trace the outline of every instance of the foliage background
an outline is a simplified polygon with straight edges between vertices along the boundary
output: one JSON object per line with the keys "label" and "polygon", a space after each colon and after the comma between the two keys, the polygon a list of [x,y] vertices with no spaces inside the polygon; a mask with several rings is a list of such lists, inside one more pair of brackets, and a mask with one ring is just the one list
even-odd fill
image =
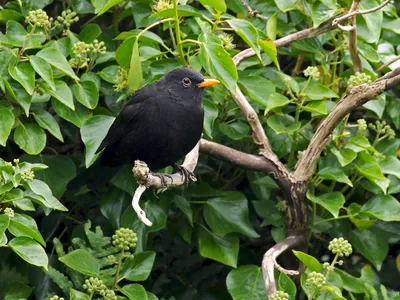
{"label": "foliage background", "polygon": [[[266,299],[260,265],[264,252],[285,237],[285,202],[277,186],[269,176],[240,169],[202,154],[196,172],[198,182],[188,187],[155,194],[148,191],[142,205],[154,225],[149,229],[139,222],[129,203],[136,186],[128,165],[114,177],[109,188],[94,193],[86,191],[74,195],[65,190],[67,183],[96,159],[94,152],[116,115],[134,90],[159,78],[172,69],[187,65],[219,80],[223,83],[207,91],[204,102],[206,114],[204,129],[205,138],[248,153],[258,154],[245,117],[232,99],[230,92],[238,85],[258,113],[275,153],[291,168],[295,165],[299,151],[304,150],[319,120],[327,115],[344,92],[354,71],[348,48],[348,34],[337,29],[314,38],[296,42],[276,50],[270,41],[309,27],[315,27],[350,7],[351,1],[321,0],[249,1],[250,6],[268,19],[249,16],[246,8],[240,0],[181,1],[175,10],[171,2],[97,0],[61,1],[44,0],[36,1],[4,1],[0,15],[2,30],[0,37],[0,146],[1,159],[0,216],[0,297],[11,299],[27,298],[46,299],[56,294],[70,299],[89,299],[82,284],[90,276],[99,277],[122,298],[143,299]],[[349,299],[399,299],[399,254],[400,224],[398,139],[395,135],[400,126],[399,91],[394,90],[380,96],[352,113],[338,128],[318,163],[308,195],[312,212],[308,252],[322,262],[331,261],[333,257],[326,247],[332,238],[343,236],[353,244],[354,255],[329,277],[328,285],[338,289],[315,296],[321,299],[334,299],[342,295]],[[364,73],[373,80],[381,76],[374,70],[398,55],[400,24],[397,12],[398,3],[394,2],[374,13],[357,17],[358,49]],[[110,238],[119,227],[133,228],[138,237],[135,258],[125,257],[110,243]],[[234,55],[251,46],[257,55],[247,59],[236,68],[231,59]],[[283,274],[279,276],[279,285],[293,300],[297,289]],[[302,73],[309,66],[317,66],[320,75],[315,81]],[[42,8],[54,21],[47,23],[42,11],[27,23],[28,12]],[[379,3],[374,0],[362,0],[360,8],[376,7]],[[122,266],[118,288],[114,281],[118,261]],[[3,213],[7,207],[14,210],[13,218]],[[357,123],[361,118],[379,128]],[[110,255],[117,255],[117,264],[106,258]],[[376,119],[386,122],[380,129]]]}

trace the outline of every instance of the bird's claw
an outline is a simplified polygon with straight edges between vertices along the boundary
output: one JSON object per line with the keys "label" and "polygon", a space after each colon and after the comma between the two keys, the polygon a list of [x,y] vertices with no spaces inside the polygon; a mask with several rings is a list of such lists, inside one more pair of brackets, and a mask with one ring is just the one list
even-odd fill
{"label": "bird's claw", "polygon": [[189,170],[182,166],[176,165],[175,163],[174,167],[174,171],[176,172],[180,172],[184,178],[185,186],[188,186],[189,181],[197,182],[197,179],[193,172],[189,171]]}
{"label": "bird's claw", "polygon": [[161,183],[164,188],[164,190],[168,188],[168,185],[165,179],[165,177],[169,178],[171,181],[172,184],[173,180],[173,179],[171,175],[170,174],[162,173],[155,173],[151,172],[152,175],[156,177],[160,178]]}

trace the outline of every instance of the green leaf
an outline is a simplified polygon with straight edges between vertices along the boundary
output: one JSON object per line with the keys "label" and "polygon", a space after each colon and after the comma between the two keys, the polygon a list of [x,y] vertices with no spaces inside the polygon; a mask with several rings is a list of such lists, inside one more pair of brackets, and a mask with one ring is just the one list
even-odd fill
{"label": "green leaf", "polygon": [[331,192],[318,196],[318,197],[314,195],[309,191],[307,193],[307,198],[313,202],[320,205],[326,209],[336,218],[337,218],[339,214],[339,210],[342,208],[344,203],[345,203],[345,199],[342,193],[338,192]]}
{"label": "green leaf", "polygon": [[332,148],[331,151],[336,157],[338,160],[341,166],[343,167],[347,165],[353,161],[357,156],[357,153],[350,149],[345,149],[337,150],[336,148]]}
{"label": "green leaf", "polygon": [[[39,204],[42,204],[49,208],[50,208],[62,211],[68,211],[68,209],[57,200],[53,195],[50,189],[46,183],[40,180],[34,179],[31,181],[27,182],[28,185],[32,192],[38,195],[43,199],[41,203]],[[37,201],[37,199],[33,197],[32,201]]]}
{"label": "green leaf", "polygon": [[286,106],[289,102],[290,103],[289,99],[281,94],[277,93],[270,93],[272,94],[268,94],[268,99],[266,109],[264,113],[265,115],[271,110],[275,108]]}
{"label": "green leaf", "polygon": [[142,285],[138,284],[130,284],[122,287],[123,288],[118,287],[119,291],[129,298],[129,300],[148,300],[148,297],[146,291]]}
{"label": "green leaf", "polygon": [[310,112],[315,113],[322,115],[326,115],[327,113],[327,111],[326,102],[323,100],[319,101],[313,101],[309,103],[305,106],[302,106],[302,110]]}
{"label": "green leaf", "polygon": [[22,63],[15,66],[11,64],[10,64],[8,69],[11,76],[11,77],[22,85],[29,95],[32,95],[34,91],[35,85],[35,71],[29,63]]}
{"label": "green leaf", "polygon": [[110,188],[106,193],[102,195],[100,204],[100,208],[102,215],[109,220],[112,225],[114,229],[120,228],[120,219],[122,214],[124,210],[131,201],[131,197],[129,197],[129,194],[118,188]]}
{"label": "green leaf", "polygon": [[214,8],[217,12],[222,13],[226,12],[227,8],[225,1],[226,0],[199,0],[200,3],[204,6],[210,6]]}
{"label": "green leaf", "polygon": [[384,160],[380,162],[380,166],[383,173],[385,174],[389,174],[395,176],[400,179],[400,160],[393,156],[388,156],[390,157],[386,157]]}
{"label": "green leaf", "polygon": [[[227,22],[242,39],[253,49],[260,61],[261,59],[259,47],[257,42],[258,40],[258,33],[256,28],[248,21],[243,19],[238,19],[234,18],[227,21]],[[215,1],[211,1],[214,2],[215,4]]]}
{"label": "green leaf", "polygon": [[260,236],[253,229],[248,220],[248,212],[247,199],[242,193],[236,192],[225,192],[218,197],[209,199],[204,207],[204,217],[207,223],[217,235],[224,236],[229,233],[236,232],[255,238]]}
{"label": "green leaf", "polygon": [[301,0],[274,0],[274,1],[276,5],[280,10],[284,12],[295,9],[297,7],[298,3]]}
{"label": "green leaf", "polygon": [[221,123],[220,122],[219,127],[222,133],[234,140],[241,140],[248,135],[249,131],[249,127],[245,122],[237,121],[239,122],[229,123]]}
{"label": "green leaf", "polygon": [[90,43],[92,42],[102,34],[102,31],[99,25],[92,23],[86,25],[79,34],[79,37],[78,35],[79,40],[84,42],[86,43]]}
{"label": "green leaf", "polygon": [[55,81],[55,89],[54,91],[50,89],[46,89],[48,93],[63,104],[69,108],[75,111],[75,107],[73,99],[72,93],[68,85],[63,81]]}
{"label": "green leaf", "polygon": [[380,194],[372,197],[362,206],[360,211],[368,215],[376,218],[381,220],[389,222],[400,221],[400,203],[393,197],[389,195],[384,195]]}
{"label": "green leaf", "polygon": [[33,289],[33,288],[21,282],[8,282],[7,285],[4,290],[4,296],[5,294],[4,300],[11,300],[28,299]]}
{"label": "green leaf", "polygon": [[322,270],[322,269],[321,265],[317,259],[312,256],[300,251],[292,250],[292,251],[297,258],[302,262],[303,262],[306,267],[312,272],[321,272]]}
{"label": "green leaf", "polygon": [[29,111],[31,104],[32,100],[32,96],[28,94],[24,88],[18,83],[14,81],[10,82],[6,80],[4,80],[4,84],[5,86],[7,91],[10,95],[23,109],[27,118],[29,115]]}
{"label": "green leaf", "polygon": [[226,265],[236,268],[237,264],[238,255],[239,249],[239,236],[236,234],[229,234],[224,237],[221,237],[199,226],[199,234],[198,238],[199,248],[200,254],[204,257],[208,258],[213,259]]}
{"label": "green leaf", "polygon": [[215,39],[204,34],[199,35],[199,39],[202,43],[200,47],[200,60],[205,70],[211,75],[222,82],[225,86],[227,88],[232,91],[237,88],[236,84],[238,77],[237,70],[230,55],[226,51],[221,44],[217,43]]}
{"label": "green leaf", "polygon": [[268,56],[275,65],[276,66],[279,71],[280,69],[279,61],[277,55],[278,53],[275,44],[272,39],[263,40],[259,39],[258,42],[258,44],[261,48]]}
{"label": "green leaf", "polygon": [[71,288],[70,288],[69,292],[70,298],[70,300],[90,300],[90,296],[88,294],[75,290]]}
{"label": "green leaf", "polygon": [[184,213],[188,220],[191,226],[193,227],[193,212],[190,203],[183,197],[179,195],[175,195],[173,201],[174,204]]}
{"label": "green leaf", "polygon": [[[373,151],[375,150],[371,145],[369,141],[366,137],[362,136],[355,136],[351,138],[350,139],[346,145],[346,148],[352,149],[353,151],[358,152],[365,151],[363,150]],[[366,159],[365,159],[366,161],[368,160]],[[374,161],[374,159],[371,160]]]}
{"label": "green leaf", "polygon": [[234,300],[262,300],[267,299],[267,296],[264,284],[262,272],[261,268],[257,266],[253,265],[247,265],[245,266],[241,266],[236,269],[231,270],[226,278],[226,282],[227,288],[230,294]]}
{"label": "green leaf", "polygon": [[72,123],[76,126],[80,128],[81,128],[86,121],[91,117],[91,114],[89,110],[83,106],[78,103],[75,104],[75,110],[70,109],[70,108],[58,101],[53,98],[52,101],[52,105],[56,113],[62,118]]}
{"label": "green leaf", "polygon": [[35,240],[41,244],[42,244],[45,248],[46,244],[42,236],[37,227],[37,225],[34,219],[27,215],[15,213],[14,218],[10,220],[9,231],[15,236],[26,236],[31,238]]}
{"label": "green leaf", "polygon": [[284,273],[281,272],[279,275],[278,284],[279,286],[279,290],[281,290],[285,292],[289,295],[289,300],[295,300],[297,291],[295,283],[291,280],[289,276],[288,276]]}
{"label": "green leaf", "polygon": [[8,9],[2,9],[0,12],[0,22],[6,23],[6,22],[10,20],[17,21],[17,22],[22,20],[24,17],[23,15],[18,12],[14,10]]}
{"label": "green leaf", "polygon": [[11,20],[7,22],[6,39],[4,43],[20,48],[24,46],[25,50],[37,48],[41,48],[41,42],[45,41],[43,36],[33,35],[27,42],[26,39],[28,38],[29,34],[21,24],[15,21]]}
{"label": "green leaf", "polygon": [[[179,18],[180,17],[185,17],[190,16],[201,17],[202,13],[198,10],[191,6],[185,5],[178,5],[177,9]],[[175,16],[175,12],[173,8],[168,8],[150,15],[151,18],[168,18],[173,17]]]}
{"label": "green leaf", "polygon": [[52,90],[56,90],[56,88],[54,82],[52,69],[49,63],[44,59],[40,57],[36,56],[28,56],[30,63],[32,66],[35,72],[39,74],[39,75],[49,86]]}
{"label": "green leaf", "polygon": [[[373,44],[374,43],[378,43],[380,39],[383,19],[383,12],[381,9],[368,14],[364,14],[361,16],[365,19],[366,23],[371,35]],[[380,2],[376,0],[369,0],[365,1],[365,0],[360,2],[359,7],[360,10],[366,10],[374,8],[378,6],[379,6]]]}
{"label": "green leaf", "polygon": [[14,140],[17,145],[28,154],[34,155],[39,154],[43,150],[46,145],[46,134],[38,125],[30,123],[22,124],[15,129],[14,136]]}
{"label": "green leaf", "polygon": [[135,253],[134,257],[133,259],[127,258],[123,263],[120,275],[120,280],[125,279],[132,281],[143,281],[147,279],[152,269],[154,262],[156,254],[154,251],[149,251],[145,252]]}
{"label": "green leaf", "polygon": [[16,237],[11,240],[8,245],[12,250],[24,260],[30,264],[41,267],[47,268],[48,264],[48,258],[46,253],[42,246],[40,246],[37,242],[32,239],[28,237],[20,236],[22,237]]}
{"label": "green leaf", "polygon": [[45,60],[51,65],[66,75],[77,81],[79,81],[79,79],[75,74],[64,55],[56,48],[51,47],[49,48],[45,48],[40,51],[35,55]]}
{"label": "green leaf", "polygon": [[325,21],[331,18],[337,14],[338,10],[335,6],[331,8],[328,7],[323,4],[325,3],[319,2],[314,2],[312,5],[312,13],[313,27],[315,28],[317,27]]}
{"label": "green leaf", "polygon": [[267,123],[270,128],[274,130],[277,134],[286,133],[288,133],[296,131],[301,127],[301,123],[299,122],[293,123],[293,121],[286,117],[281,117],[277,115],[273,115],[267,119]]}
{"label": "green leaf", "polygon": [[60,128],[57,122],[52,115],[45,110],[41,110],[39,111],[35,111],[33,114],[34,117],[39,126],[47,130],[55,137],[62,142],[64,142],[64,140],[60,130]]}
{"label": "green leaf", "polygon": [[206,134],[211,138],[212,138],[212,132],[214,127],[214,123],[217,118],[219,113],[218,108],[214,103],[209,100],[205,99],[203,99],[204,113],[205,111],[204,122],[204,129]]}
{"label": "green leaf", "polygon": [[72,86],[76,99],[83,105],[90,109],[94,109],[97,106],[99,98],[99,91],[97,86],[95,82],[91,81],[83,81],[83,82],[75,84]]}
{"label": "green leaf", "polygon": [[[387,179],[384,176],[380,167],[373,157],[368,154],[365,153],[364,157],[368,156],[372,157],[375,161],[367,161],[360,159],[359,159],[355,165],[358,170],[362,176],[372,181],[377,180],[383,180]],[[364,153],[360,153],[359,152],[359,157],[360,155]]]}
{"label": "green leaf", "polygon": [[143,77],[142,66],[141,64],[138,43],[137,39],[136,39],[133,45],[129,69],[128,78],[128,85],[129,89],[135,91],[139,89],[143,86]]}
{"label": "green leaf", "polygon": [[271,81],[260,76],[244,76],[239,79],[239,85],[241,89],[246,95],[250,97],[250,99],[257,103],[266,107],[270,100],[268,96],[276,92],[275,85]]}
{"label": "green leaf", "polygon": [[120,67],[116,65],[110,65],[112,66],[108,66],[105,68],[99,73],[98,73],[101,78],[106,81],[113,84],[116,82],[116,78],[117,78]]}
{"label": "green leaf", "polygon": [[361,231],[357,230],[352,230],[350,233],[350,240],[355,249],[359,252],[366,258],[380,271],[383,262],[387,255],[389,250],[387,237],[379,230],[375,230],[372,228]]}
{"label": "green leaf", "polygon": [[7,108],[2,106],[0,106],[0,145],[4,147],[5,147],[9,136],[13,127],[15,120],[14,114]]}
{"label": "green leaf", "polygon": [[9,225],[10,219],[7,214],[0,214],[0,236],[1,238],[7,229]]}
{"label": "green leaf", "polygon": [[110,116],[100,115],[96,115],[86,121],[80,130],[82,140],[85,145],[85,164],[86,168],[93,164],[99,154],[95,153],[100,145],[102,141],[105,137],[115,118]]}
{"label": "green leaf", "polygon": [[318,172],[318,175],[322,178],[335,181],[344,183],[352,187],[353,187],[353,184],[352,183],[343,171],[337,168],[330,167],[326,167]]}
{"label": "green leaf", "polygon": [[304,92],[306,96],[312,100],[320,100],[328,98],[338,98],[339,96],[334,92],[330,89],[319,83],[312,81],[305,90]]}
{"label": "green leaf", "polygon": [[77,249],[59,258],[60,261],[70,268],[84,275],[97,277],[99,273],[100,266],[98,260],[90,253],[84,249]]}

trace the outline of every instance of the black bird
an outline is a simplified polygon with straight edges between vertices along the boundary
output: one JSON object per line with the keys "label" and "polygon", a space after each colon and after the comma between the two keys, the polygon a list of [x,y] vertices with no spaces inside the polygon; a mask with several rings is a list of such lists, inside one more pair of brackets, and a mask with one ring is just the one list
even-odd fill
{"label": "black bird", "polygon": [[[133,163],[135,159],[145,161],[151,170],[155,170],[176,164],[174,163],[192,150],[200,138],[203,130],[204,112],[202,102],[203,88],[219,83],[216,79],[206,79],[198,72],[189,68],[179,68],[168,73],[158,81],[144,87],[136,92],[114,121],[106,136],[97,150],[97,152],[104,150],[97,162],[84,173],[85,181],[90,189],[95,189],[107,183],[120,167],[128,162]],[[84,184],[79,177],[71,182],[71,186]]]}

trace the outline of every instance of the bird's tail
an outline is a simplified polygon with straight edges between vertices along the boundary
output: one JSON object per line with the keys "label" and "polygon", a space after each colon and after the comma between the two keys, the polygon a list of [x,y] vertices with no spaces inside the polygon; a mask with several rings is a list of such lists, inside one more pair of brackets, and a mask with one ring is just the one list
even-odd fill
{"label": "bird's tail", "polygon": [[85,185],[91,190],[97,190],[105,186],[118,171],[121,166],[111,166],[105,165],[101,163],[101,159],[98,160],[72,180],[68,183],[67,188],[68,192],[75,192]]}

